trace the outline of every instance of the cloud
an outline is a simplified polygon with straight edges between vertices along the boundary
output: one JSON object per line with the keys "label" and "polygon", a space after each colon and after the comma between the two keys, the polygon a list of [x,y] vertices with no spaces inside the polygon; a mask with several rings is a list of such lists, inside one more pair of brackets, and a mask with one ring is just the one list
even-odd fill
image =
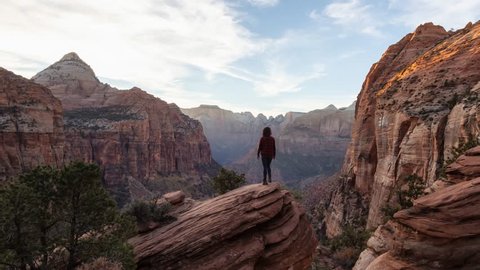
{"label": "cloud", "polygon": [[311,72],[306,74],[300,75],[296,75],[286,71],[286,66],[279,61],[271,60],[267,62],[266,71],[267,69],[266,75],[261,78],[260,80],[254,81],[254,90],[262,96],[274,96],[278,95],[282,93],[297,92],[301,90],[301,85],[306,82],[320,77],[324,75],[324,67],[320,65],[313,67]]}
{"label": "cloud", "polygon": [[246,0],[252,5],[262,7],[271,7],[276,6],[279,2],[279,0]]}
{"label": "cloud", "polygon": [[208,73],[221,73],[232,63],[242,58],[262,51],[264,47],[263,41],[252,36],[250,32],[240,24],[235,11],[223,2],[214,0],[192,1],[149,0],[127,1],[95,0],[75,1],[51,0],[25,1],[5,0],[0,11],[0,31],[5,38],[0,44],[0,50],[9,54],[0,54],[0,61],[6,68],[11,68],[25,76],[34,76],[29,59],[36,59],[42,63],[52,63],[57,60],[65,53],[75,50],[100,76],[141,84],[153,90],[173,85],[180,79],[189,75],[192,69],[198,69]]}
{"label": "cloud", "polygon": [[[373,6],[361,3],[361,0],[350,0],[345,2],[334,2],[326,6],[323,11],[323,15],[332,20],[334,24],[340,25],[346,28],[346,29],[373,36],[381,36],[382,34],[379,29],[380,24],[373,14]],[[319,13],[314,10],[310,14],[310,18],[317,20],[321,18]]]}
{"label": "cloud", "polygon": [[464,0],[457,0],[453,2],[450,0],[437,0],[433,1],[429,0],[389,0],[389,9],[398,13],[398,15],[394,17],[394,22],[403,24],[410,27],[414,27],[426,22],[430,21],[443,26],[448,29],[453,28],[457,29],[465,26],[466,22],[470,21],[474,22],[480,19],[480,1]]}

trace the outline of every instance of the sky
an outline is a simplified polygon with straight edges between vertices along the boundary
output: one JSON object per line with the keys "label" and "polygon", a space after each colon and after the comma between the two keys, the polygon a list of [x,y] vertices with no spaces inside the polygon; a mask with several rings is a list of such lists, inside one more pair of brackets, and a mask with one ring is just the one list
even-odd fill
{"label": "sky", "polygon": [[136,86],[170,103],[174,103],[186,109],[204,104],[215,105],[237,112],[247,111],[273,116],[291,111],[307,112],[333,104],[338,107],[348,106],[356,99],[364,79],[372,64],[378,61],[384,51],[422,23],[431,22],[441,25],[447,30],[462,28],[470,21],[480,21],[480,0],[241,0],[87,0],[77,1],[55,0],[0,0],[0,66],[29,78],[58,60],[65,54],[73,51],[92,67],[99,79],[121,89],[127,89]]}

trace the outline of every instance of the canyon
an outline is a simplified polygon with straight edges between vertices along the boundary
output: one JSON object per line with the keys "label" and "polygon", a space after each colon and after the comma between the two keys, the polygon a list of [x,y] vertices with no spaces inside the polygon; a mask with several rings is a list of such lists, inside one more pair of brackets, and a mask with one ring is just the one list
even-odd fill
{"label": "canyon", "polygon": [[[341,235],[348,226],[374,232],[353,269],[474,269],[480,262],[479,252],[480,147],[471,146],[457,157],[454,152],[466,145],[480,144],[480,21],[457,31],[449,31],[432,23],[425,23],[390,47],[371,68],[354,105],[340,109],[330,106],[325,109],[268,118],[262,115],[255,117],[250,113],[234,113],[209,104],[190,109],[181,109],[139,89],[119,90],[99,81],[92,69],[74,53],[70,53],[29,80],[0,68],[0,180],[5,181],[37,165],[47,164],[59,167],[74,160],[98,163],[102,168],[104,183],[121,205],[135,199],[181,189],[195,198],[213,194],[207,183],[220,167],[211,156],[217,156],[223,165],[245,173],[252,183],[260,177],[260,166],[256,158],[256,144],[265,125],[271,126],[278,145],[278,159],[273,178],[294,187],[308,184],[309,179],[323,179],[342,169],[310,193],[321,212],[313,219],[317,233],[333,238]],[[139,269],[154,269],[161,265],[167,269],[308,269],[318,242],[304,210],[280,184],[265,185],[248,185],[205,201],[192,201],[176,213],[176,221],[168,225],[146,229],[130,239]],[[399,204],[398,192],[409,188],[408,176],[417,176],[426,187],[425,192],[409,206],[387,217],[385,209]],[[183,195],[173,203],[175,209],[185,203]]]}
{"label": "canyon", "polygon": [[216,174],[219,166],[211,157],[209,145],[205,137],[200,123],[184,115],[176,105],[167,103],[138,88],[127,90],[119,90],[99,81],[91,68],[74,53],[69,53],[60,60],[28,80],[2,69],[2,111],[8,113],[2,115],[1,133],[2,139],[2,179],[14,176],[37,165],[48,165],[59,166],[77,160],[97,163],[102,169],[104,184],[121,206],[130,201],[181,188],[197,198],[213,194],[208,182],[211,176]]}
{"label": "canyon", "polygon": [[264,127],[269,126],[272,130],[273,136],[276,140],[277,156],[272,166],[272,173],[275,181],[280,181],[293,188],[301,188],[308,184],[312,177],[325,178],[334,174],[340,169],[350,140],[355,104],[354,102],[351,106],[338,109],[333,105],[306,113],[292,112],[268,118],[261,113],[256,117],[249,112],[236,113],[211,105],[202,105],[196,108],[182,109],[184,113],[201,122],[212,149],[212,155],[220,164],[246,175],[248,181],[257,182],[261,180],[262,172],[261,162],[257,160],[257,153],[258,143]]}
{"label": "canyon", "polygon": [[[361,255],[354,269],[457,269],[474,269],[478,264],[478,238],[478,209],[472,206],[477,205],[480,194],[478,188],[478,148],[470,149],[454,163],[450,164],[456,153],[466,145],[476,145],[480,143],[480,29],[480,22],[467,24],[465,28],[447,32],[443,27],[428,23],[422,24],[395,44],[389,47],[378,62],[372,65],[359,93],[352,131],[352,141],[347,151],[344,164],[338,176],[318,191],[325,196],[318,202],[323,212],[318,215],[320,222],[316,229],[330,238],[342,235],[345,229],[352,226],[367,231],[377,229],[368,242],[367,248]],[[408,178],[416,176],[425,185],[427,194],[415,200],[412,207],[396,212],[391,220],[384,224],[388,218],[386,210],[400,203],[398,193],[410,189]]]}

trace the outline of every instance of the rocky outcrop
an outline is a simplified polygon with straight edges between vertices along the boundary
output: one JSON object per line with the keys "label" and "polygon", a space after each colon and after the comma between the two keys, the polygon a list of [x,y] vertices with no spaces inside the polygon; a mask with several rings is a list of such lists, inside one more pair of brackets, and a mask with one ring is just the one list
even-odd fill
{"label": "rocky outcrop", "polygon": [[59,100],[55,98],[47,88],[37,84],[4,69],[0,67],[0,182],[17,175],[38,165],[47,164],[58,165],[63,164],[65,143],[63,129],[63,111]]}
{"label": "rocky outcrop", "polygon": [[[428,195],[415,200],[413,207],[395,213],[394,219],[379,227],[367,243],[368,248],[362,253],[354,268],[355,270],[396,269],[477,269],[480,262],[480,211],[477,207],[480,203],[480,178],[473,178],[438,190]],[[468,156],[462,156],[446,170],[458,176],[458,171],[476,174],[480,173],[480,160],[468,163],[464,166],[458,165]],[[469,154],[478,152],[478,147],[468,151]],[[477,165],[476,169],[471,170],[471,165]]]}
{"label": "rocky outcrop", "polygon": [[119,90],[100,82],[91,68],[74,53],[69,53],[60,60],[34,76],[32,80],[49,88],[56,97],[61,101],[64,108],[65,134],[67,142],[65,160],[80,160],[97,163],[103,168],[105,184],[113,193],[122,205],[131,198],[138,198],[148,196],[150,191],[163,192],[182,189],[197,197],[209,194],[209,186],[205,183],[210,175],[216,173],[217,164],[211,158],[209,145],[205,137],[200,123],[183,114],[177,106],[165,102],[138,88],[127,90]]}
{"label": "rocky outcrop", "polygon": [[308,269],[312,261],[316,246],[316,240],[302,208],[287,191],[280,189],[279,185],[274,184],[269,186],[257,185],[245,186],[220,196],[198,204],[189,210],[178,215],[176,221],[147,233],[138,235],[130,239],[129,243],[133,246],[138,269],[280,269]]}
{"label": "rocky outcrop", "polygon": [[480,177],[480,146],[478,146],[473,148],[466,151],[464,155],[460,156],[456,161],[448,166],[446,170],[447,175],[449,180],[454,182],[458,182],[477,177]]}
{"label": "rocky outcrop", "polygon": [[[354,222],[352,218],[360,215],[365,210],[346,203],[350,200],[359,198],[364,202],[358,205],[368,205],[367,228],[374,228],[383,223],[383,214],[381,210],[388,202],[395,199],[393,187],[402,185],[408,175],[417,174],[430,186],[437,178],[445,160],[449,158],[451,149],[459,145],[461,141],[476,140],[480,137],[480,110],[478,105],[480,98],[480,22],[455,32],[447,32],[442,27],[427,23],[420,26],[397,43],[389,47],[378,63],[373,65],[364,82],[357,100],[357,107],[352,135],[352,144],[348,151],[342,172],[344,183],[338,184],[335,199],[328,203],[325,221],[329,237],[339,233],[343,225]],[[354,192],[341,192],[341,188],[351,182]]]}
{"label": "rocky outcrop", "polygon": [[256,182],[262,174],[262,169],[256,156],[259,139],[265,126],[270,126],[276,139],[278,156],[272,167],[274,179],[282,181],[291,186],[297,187],[303,184],[304,180],[313,176],[328,177],[339,170],[344,158],[345,152],[349,143],[354,112],[354,106],[338,109],[331,105],[324,109],[312,111],[307,113],[295,113],[291,112],[275,117],[266,118],[263,114],[255,117],[250,113],[234,113],[215,106],[203,105],[197,108],[189,109],[182,109],[185,113],[201,122],[205,130],[206,135],[211,144],[214,158],[226,166],[246,174],[247,179]]}

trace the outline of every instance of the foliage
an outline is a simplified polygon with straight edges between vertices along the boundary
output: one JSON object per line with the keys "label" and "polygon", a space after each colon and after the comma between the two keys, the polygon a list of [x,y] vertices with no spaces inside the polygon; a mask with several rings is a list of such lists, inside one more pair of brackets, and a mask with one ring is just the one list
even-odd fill
{"label": "foliage", "polygon": [[424,194],[425,185],[425,181],[420,177],[415,174],[406,177],[407,189],[399,188],[397,192],[398,199],[401,209],[409,208],[413,206],[413,201],[419,197]]}
{"label": "foliage", "polygon": [[343,266],[351,269],[355,264],[362,250],[354,247],[345,247],[345,248],[338,250],[333,254],[333,258]]}
{"label": "foliage", "polygon": [[160,223],[169,223],[176,220],[176,218],[172,216],[168,215],[168,213],[171,208],[171,204],[167,202],[159,204],[157,204],[154,199],[153,201],[136,201],[128,207],[126,213],[136,219],[137,224],[144,224],[152,221]]}
{"label": "foliage", "polygon": [[397,205],[388,204],[384,206],[381,210],[384,215],[385,222],[392,218],[395,213],[400,210],[412,207],[413,205],[413,201],[424,194],[425,182],[422,178],[415,174],[406,177],[405,179],[406,185],[397,185],[395,189],[395,193],[397,196]]}
{"label": "foliage", "polygon": [[213,187],[216,193],[223,194],[227,192],[235,189],[238,188],[246,183],[245,176],[244,174],[237,174],[234,170],[230,170],[223,168],[222,168],[217,176],[213,177]]}
{"label": "foliage", "polygon": [[468,150],[479,145],[480,145],[480,139],[478,139],[472,136],[470,136],[466,141],[462,139],[460,141],[458,147],[454,147],[450,150],[448,155],[449,157],[445,160],[443,165],[440,169],[439,172],[439,176],[443,178],[446,178],[446,170],[448,166],[454,162],[462,155]]}
{"label": "foliage", "polygon": [[11,268],[29,269],[51,269],[60,268],[73,269],[80,263],[90,261],[102,256],[111,260],[121,262],[126,270],[134,267],[133,254],[130,246],[126,243],[126,239],[134,232],[134,224],[129,217],[120,215],[113,200],[109,196],[101,184],[99,166],[77,162],[71,164],[60,170],[49,167],[38,167],[30,172],[24,174],[0,190],[0,233],[0,264],[7,265]]}
{"label": "foliage", "polygon": [[447,166],[451,164],[455,161],[468,150],[476,146],[480,145],[480,140],[477,139],[473,137],[470,137],[467,141],[461,140],[460,139],[459,146],[457,147],[453,147],[450,151],[450,157],[445,161],[445,165],[447,165]]}
{"label": "foliage", "polygon": [[334,253],[334,259],[335,259],[344,266],[350,268],[353,266],[361,252],[366,248],[366,244],[371,234],[371,232],[362,228],[357,228],[351,225],[348,225],[343,228],[343,230],[341,234],[331,239],[327,240],[326,244]]}

